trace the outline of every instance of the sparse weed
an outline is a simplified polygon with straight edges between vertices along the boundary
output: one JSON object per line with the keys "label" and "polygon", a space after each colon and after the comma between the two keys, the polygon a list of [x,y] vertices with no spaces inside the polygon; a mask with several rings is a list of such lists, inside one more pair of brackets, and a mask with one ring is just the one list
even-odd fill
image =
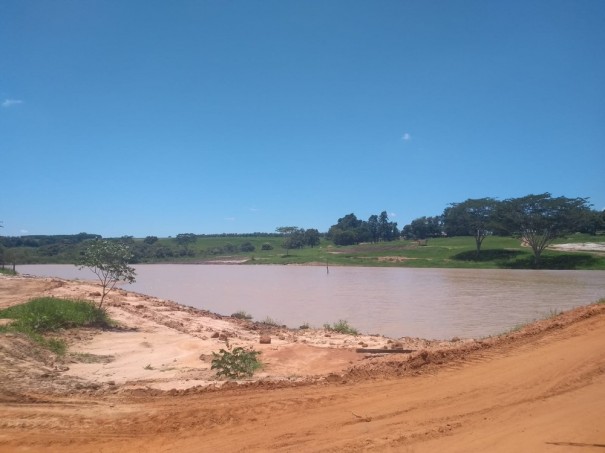
{"label": "sparse weed", "polygon": [[277,327],[281,325],[278,321],[275,320],[268,316],[266,318],[261,321],[260,322],[265,325]]}

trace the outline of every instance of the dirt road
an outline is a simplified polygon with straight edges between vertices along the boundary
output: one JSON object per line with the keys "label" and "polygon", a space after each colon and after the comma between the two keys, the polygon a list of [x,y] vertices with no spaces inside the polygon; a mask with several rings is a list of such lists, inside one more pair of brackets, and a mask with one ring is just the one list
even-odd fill
{"label": "dirt road", "polygon": [[28,451],[95,452],[135,451],[145,452],[306,451],[339,452],[343,451],[448,452],[488,451],[493,452],[605,452],[605,305],[576,310],[574,322],[566,323],[559,320],[482,349],[477,349],[437,365],[428,360],[414,371],[397,376],[398,361],[391,359],[318,384],[279,388],[279,384],[273,383],[200,392],[196,390],[157,395],[146,391],[112,394],[101,397],[49,397],[33,396],[29,402],[3,403],[0,407],[0,452]]}

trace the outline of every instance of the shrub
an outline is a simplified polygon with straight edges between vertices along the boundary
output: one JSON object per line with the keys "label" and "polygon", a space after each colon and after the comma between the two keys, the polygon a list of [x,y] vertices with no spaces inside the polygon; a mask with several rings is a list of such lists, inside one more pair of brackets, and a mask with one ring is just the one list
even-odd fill
{"label": "shrub", "polygon": [[273,246],[269,243],[263,243],[260,249],[264,251],[273,250]]}
{"label": "shrub", "polygon": [[239,319],[250,320],[253,318],[250,314],[243,310],[241,310],[232,314],[231,317]]}
{"label": "shrub", "polygon": [[230,243],[226,243],[222,248],[225,253],[233,253],[237,252],[237,247],[234,245]]}
{"label": "shrub", "polygon": [[251,242],[247,241],[240,245],[240,250],[243,252],[251,252],[255,251],[255,247]]}
{"label": "shrub", "polygon": [[262,364],[257,357],[261,352],[252,350],[248,351],[241,347],[235,347],[232,352],[226,351],[222,349],[217,353],[213,352],[213,356],[211,369],[216,369],[219,377],[223,376],[232,379],[236,379],[246,377],[251,377],[257,369],[261,368]]}
{"label": "shrub", "polygon": [[340,320],[332,325],[326,323],[323,328],[330,331],[338,332],[343,334],[354,335],[358,335],[359,331],[353,327],[349,325],[348,321],[344,320]]}

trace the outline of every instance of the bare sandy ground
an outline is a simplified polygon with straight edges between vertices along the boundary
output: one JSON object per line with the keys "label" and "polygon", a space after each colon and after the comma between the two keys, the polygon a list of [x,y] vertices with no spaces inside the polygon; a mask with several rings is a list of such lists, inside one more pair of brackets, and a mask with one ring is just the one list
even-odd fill
{"label": "bare sandy ground", "polygon": [[[0,451],[62,451],[66,452],[163,451],[195,452],[202,451],[391,451],[396,452],[453,451],[530,451],[534,452],[601,451],[605,448],[605,424],[602,419],[605,396],[605,304],[586,306],[531,325],[500,338],[440,344],[421,340],[403,340],[401,346],[419,350],[415,353],[369,357],[353,352],[360,342],[372,347],[392,346],[394,341],[379,337],[351,337],[318,331],[290,331],[241,322],[140,295],[122,292],[113,295],[107,309],[124,327],[109,332],[79,331],[70,336],[72,354],[63,362],[43,351],[38,351],[18,336],[0,336]],[[262,350],[262,360],[267,363],[259,380],[217,386],[209,367],[208,355],[230,343]],[[17,303],[39,294],[95,298],[96,286],[52,279],[0,278],[0,306]],[[260,334],[271,334],[271,345],[259,345]]]}
{"label": "bare sandy ground", "polygon": [[588,242],[584,243],[577,243],[557,244],[549,246],[549,248],[557,250],[566,251],[577,251],[600,252],[605,252],[605,243],[595,243]]}
{"label": "bare sandy ground", "polygon": [[[408,338],[395,341],[379,336],[353,336],[313,329],[295,330],[235,319],[144,295],[119,290],[109,294],[104,304],[111,318],[119,323],[120,328],[106,331],[83,329],[67,333],[70,353],[63,363],[56,363],[55,368],[60,371],[63,380],[70,378],[75,382],[93,383],[102,386],[118,386],[122,389],[149,388],[167,390],[222,384],[211,367],[212,353],[237,347],[252,348],[261,352],[262,370],[254,375],[253,380],[263,379],[297,381],[345,370],[354,363],[364,359],[365,355],[354,352],[356,348],[394,348],[417,349],[455,347],[457,342],[439,342]],[[16,303],[23,302],[34,296],[48,296],[95,300],[99,299],[99,287],[93,282],[72,281],[50,278],[0,277],[0,308]],[[270,337],[270,344],[260,344],[261,335]]]}

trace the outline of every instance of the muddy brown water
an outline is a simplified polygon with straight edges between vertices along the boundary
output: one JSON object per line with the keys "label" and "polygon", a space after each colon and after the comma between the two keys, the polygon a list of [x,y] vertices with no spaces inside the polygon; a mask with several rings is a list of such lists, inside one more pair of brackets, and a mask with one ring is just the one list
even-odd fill
{"label": "muddy brown water", "polygon": [[[317,327],[343,319],[363,333],[376,333],[395,338],[406,336],[434,339],[477,338],[501,333],[521,324],[581,305],[589,304],[605,296],[605,271],[562,271],[504,270],[331,267],[328,274],[325,267],[303,266],[179,265],[136,265],[137,281],[124,289],[172,300],[179,303],[227,315],[243,309],[259,321],[268,318],[290,327],[297,327],[305,323]],[[90,271],[79,271],[72,265],[22,265],[16,270],[23,274],[66,278],[95,279]]]}

